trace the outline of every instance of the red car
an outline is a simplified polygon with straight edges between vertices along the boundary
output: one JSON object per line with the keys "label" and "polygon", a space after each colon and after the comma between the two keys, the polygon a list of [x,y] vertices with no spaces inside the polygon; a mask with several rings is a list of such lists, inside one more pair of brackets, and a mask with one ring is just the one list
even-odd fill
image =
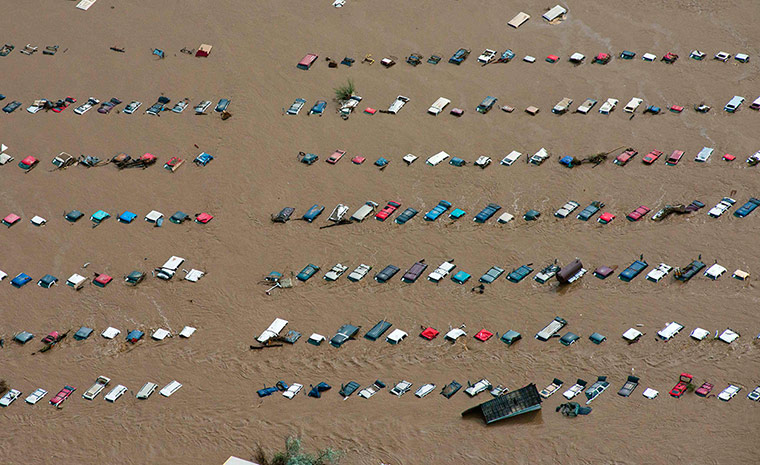
{"label": "red car", "polygon": [[50,404],[51,404],[57,407],[61,405],[65,400],[69,398],[72,393],[76,390],[76,388],[68,385],[66,385],[57,395],[50,400]]}
{"label": "red car", "polygon": [[651,211],[648,207],[641,205],[634,210],[626,216],[627,220],[634,222],[639,220]]}
{"label": "red car", "polygon": [[400,203],[393,201],[389,201],[385,207],[375,215],[375,218],[380,221],[384,221],[392,215],[401,205]]}
{"label": "red car", "polygon": [[687,373],[682,373],[679,378],[679,381],[669,393],[672,397],[680,398],[685,392],[687,388],[693,379],[693,376]]}
{"label": "red car", "polygon": [[608,212],[604,212],[597,220],[598,222],[602,224],[607,224],[614,220],[616,216],[613,214]]}
{"label": "red car", "polygon": [[61,338],[61,336],[57,331],[53,331],[43,338],[41,342],[45,344],[52,344],[57,343]]}
{"label": "red car", "polygon": [[366,159],[365,157],[356,155],[358,156],[353,157],[351,161],[355,164],[359,165],[363,163]]}
{"label": "red car", "polygon": [[614,163],[621,166],[625,165],[639,153],[632,149],[628,149],[616,157]]}
{"label": "red car", "polygon": [[68,107],[71,103],[76,103],[76,99],[69,96],[68,95],[65,99],[61,100],[60,99],[52,109],[53,112],[59,113]]}
{"label": "red car", "polygon": [[662,154],[662,152],[658,150],[653,150],[643,157],[642,162],[646,164],[651,164],[658,160],[659,158]]}
{"label": "red car", "polygon": [[671,166],[675,166],[680,161],[684,154],[684,151],[679,150],[675,150],[668,158],[666,161],[666,164]]}
{"label": "red car", "polygon": [[346,151],[340,150],[335,150],[332,155],[326,159],[326,163],[327,162],[331,164],[336,164],[346,153]]}

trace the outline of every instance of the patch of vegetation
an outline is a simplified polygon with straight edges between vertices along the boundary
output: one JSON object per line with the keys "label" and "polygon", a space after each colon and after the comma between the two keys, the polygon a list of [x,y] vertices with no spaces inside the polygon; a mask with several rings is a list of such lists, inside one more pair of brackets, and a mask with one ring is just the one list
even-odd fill
{"label": "patch of vegetation", "polygon": [[356,88],[353,80],[348,79],[346,84],[340,86],[334,89],[335,93],[336,100],[340,101],[344,101],[348,100],[355,94]]}
{"label": "patch of vegetation", "polygon": [[264,451],[260,444],[257,445],[257,449],[253,459],[261,465],[333,465],[338,463],[341,456],[342,452],[330,448],[322,449],[313,454],[302,452],[301,439],[293,437],[288,437],[285,442],[285,449],[274,453],[271,457]]}

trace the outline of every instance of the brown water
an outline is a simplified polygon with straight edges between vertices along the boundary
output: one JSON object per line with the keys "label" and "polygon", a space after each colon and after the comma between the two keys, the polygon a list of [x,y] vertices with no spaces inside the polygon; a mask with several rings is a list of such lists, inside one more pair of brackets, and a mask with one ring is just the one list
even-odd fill
{"label": "brown water", "polygon": [[[27,155],[40,157],[41,165],[26,175],[13,164],[0,167],[3,213],[21,214],[24,222],[4,231],[1,269],[14,276],[22,271],[32,276],[107,273],[117,278],[107,288],[13,288],[4,281],[0,332],[8,342],[15,331],[29,330],[37,337],[24,347],[7,342],[0,354],[0,376],[25,396],[40,386],[51,393],[33,408],[20,400],[0,413],[5,434],[0,449],[5,464],[64,458],[81,463],[222,463],[229,454],[250,458],[257,442],[275,449],[287,435],[303,435],[309,447],[332,446],[346,451],[345,463],[756,463],[758,407],[744,396],[760,382],[756,286],[725,276],[714,282],[700,275],[688,283],[599,280],[589,274],[569,288],[500,279],[480,295],[450,281],[378,284],[370,277],[389,263],[405,269],[422,257],[433,267],[450,258],[476,279],[494,264],[506,269],[581,258],[590,270],[604,264],[622,269],[642,254],[650,262],[684,266],[701,253],[703,261],[754,272],[760,256],[754,238],[760,216],[708,218],[706,211],[729,194],[740,204],[759,193],[758,172],[743,161],[757,149],[758,114],[747,107],[758,94],[758,8],[752,1],[570,2],[568,20],[552,27],[539,17],[547,5],[485,1],[366,2],[350,0],[338,11],[328,2],[112,2],[101,0],[85,13],[69,2],[28,1],[5,10],[4,40],[17,46],[61,44],[56,56],[14,54],[1,58],[3,103],[20,99],[24,108],[2,118],[2,139],[17,162]],[[547,399],[541,412],[488,427],[459,413],[489,397],[391,396],[384,390],[368,400],[338,397],[340,383],[409,380],[415,385],[488,380],[516,389],[534,381],[541,389],[557,376],[569,387],[578,377],[591,381],[606,374],[613,386],[592,404],[592,415],[569,420],[554,412],[561,395]],[[394,200],[421,211],[408,225],[374,221],[320,230],[330,209],[340,202],[354,210],[366,201]],[[330,110],[321,118],[304,116],[316,99],[330,100],[333,88],[353,78],[364,107],[386,108],[399,93],[412,99],[396,116],[356,114],[344,122]],[[101,208],[109,212],[213,213],[210,224],[121,225],[113,218],[92,230],[86,218],[70,226],[60,214],[75,207],[89,215]],[[411,335],[398,346],[358,339],[337,349],[303,343],[313,331],[330,337],[345,322],[368,329],[383,317]],[[60,112],[29,114],[24,110],[34,98],[57,98],[143,100],[137,115]],[[160,166],[122,172],[111,166],[50,172],[50,159],[61,151],[109,158],[119,152],[157,154]],[[119,280],[133,269],[148,271],[175,254],[209,273],[199,282],[148,280],[134,289]],[[745,388],[729,403],[688,393],[678,401],[667,394],[683,370],[715,385],[715,394],[732,382]],[[620,147],[634,146],[641,155],[623,169],[611,163],[568,170],[556,162],[563,155],[586,156]],[[698,199],[707,207],[692,216],[629,223],[623,217],[640,204],[655,208]],[[618,218],[609,225],[552,217],[553,211],[572,198],[583,206],[600,199]],[[252,352],[248,347],[276,316],[305,336],[295,345]],[[325,381],[334,387],[321,398],[257,398],[256,390],[280,380],[307,385]],[[323,267],[318,277],[267,297],[259,280],[270,271],[297,272],[309,262]],[[555,316],[563,316],[582,340],[568,348],[531,337]],[[80,398],[99,374],[131,391],[114,404]],[[125,344],[128,329],[180,331],[185,324],[199,328],[193,338]],[[441,150],[470,161],[485,153],[496,161],[486,169],[425,166],[424,159]],[[85,324],[97,332],[84,343],[67,339],[48,353],[33,355],[47,331],[75,330]],[[375,266],[365,281],[327,283],[320,278],[334,263]],[[621,108],[634,95],[659,106],[684,105],[685,113],[628,117]],[[328,208],[315,223],[270,224],[269,215],[288,205],[300,216],[315,202]],[[462,221],[426,223],[421,217],[442,198],[469,212]],[[442,331],[466,323],[469,338],[456,344],[418,339],[419,328],[430,325]],[[470,219],[490,201],[519,217],[508,225],[476,225]],[[554,156],[541,167],[497,164],[512,149],[530,155],[545,146]],[[185,385],[174,396],[137,401],[133,395],[148,380],[163,386],[175,378]],[[163,91],[173,102],[189,96],[191,109],[150,118],[143,113]],[[231,98],[231,120],[191,115],[195,102]],[[697,326],[713,331],[731,327],[742,335],[734,344],[690,340],[688,333]],[[553,115],[550,108],[564,97],[601,102],[587,115]],[[693,49],[750,53],[751,63],[688,60]],[[687,151],[677,167],[641,165],[641,156],[651,150]],[[516,346],[470,338],[481,328],[500,333],[513,328],[525,336]],[[480,67],[475,62],[483,48],[515,50],[513,63]],[[466,111],[462,118],[428,115],[425,110],[441,95]],[[626,50],[637,51],[637,59],[600,66],[588,63],[596,53]],[[488,94],[518,110],[477,115],[474,107]],[[402,61],[411,52],[443,55],[442,64],[411,67]],[[687,327],[669,343],[656,340],[655,333],[674,319]],[[47,402],[65,383],[79,389],[58,411]],[[681,55],[675,66],[638,59],[646,51]],[[399,58],[393,68],[358,63],[366,53]],[[178,53],[203,42],[215,45],[210,58],[198,59]],[[642,384],[628,399],[615,395],[632,371]],[[636,345],[626,345],[619,335],[636,324],[647,335]],[[328,69],[324,56],[339,60],[346,55],[358,59],[352,68]],[[297,96],[309,101],[299,117],[281,115]],[[445,61],[463,45],[473,52],[459,68]],[[295,162],[297,151],[318,153],[321,162],[309,167]],[[734,94],[748,98],[734,116],[721,109]],[[520,9],[533,17],[517,31],[505,25]],[[598,114],[598,105],[611,96],[621,102],[608,118]],[[308,73],[294,66],[309,51],[321,57]],[[217,158],[201,169],[188,162],[203,149]],[[174,174],[159,167],[173,155],[187,160]],[[708,164],[692,162],[702,146],[716,147]],[[123,330],[118,340],[107,341],[96,335],[110,325]],[[322,162],[337,147],[349,152],[335,167]],[[576,50],[587,55],[587,63],[575,68],[565,59]],[[531,207],[543,212],[539,222],[527,223],[519,219]],[[393,161],[383,172],[370,165],[380,155]],[[609,337],[600,347],[586,339],[595,330]],[[704,100],[714,109],[699,115],[690,108]],[[661,391],[654,401],[640,396],[647,386]],[[27,223],[36,214],[49,220],[41,229]],[[409,152],[421,158],[408,168],[400,159]],[[154,46],[168,51],[163,61],[149,54]],[[563,59],[553,66],[541,60],[552,52]],[[534,118],[521,111],[531,104],[542,109]],[[359,167],[348,161],[358,153],[369,160]],[[519,61],[527,53],[539,58],[534,65]],[[733,164],[720,161],[725,152],[739,157]],[[108,50],[111,45],[126,47],[125,55]]]}

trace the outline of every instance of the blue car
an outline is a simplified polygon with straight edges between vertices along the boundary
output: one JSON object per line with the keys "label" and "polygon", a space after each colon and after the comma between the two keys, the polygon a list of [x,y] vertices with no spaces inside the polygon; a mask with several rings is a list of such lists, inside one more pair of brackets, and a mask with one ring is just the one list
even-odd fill
{"label": "blue car", "polygon": [[319,216],[324,210],[324,206],[319,205],[315,204],[303,215],[302,219],[311,222]]}
{"label": "blue car", "polygon": [[28,275],[24,273],[21,273],[11,280],[11,284],[15,287],[17,288],[21,288],[32,280],[32,278]]}
{"label": "blue car", "polygon": [[452,207],[450,202],[444,200],[440,200],[438,205],[429,211],[425,216],[425,221],[435,221],[445,212]]}
{"label": "blue car", "polygon": [[622,281],[629,282],[632,280],[648,267],[648,262],[641,260],[636,260],[623,271],[619,276]]}
{"label": "blue car", "polygon": [[532,273],[533,269],[528,265],[523,265],[508,274],[507,279],[508,280],[514,283],[519,283],[523,279]]}
{"label": "blue car", "polygon": [[4,108],[3,106],[3,111],[7,113],[11,113],[21,106],[21,102],[15,101],[13,101],[5,106]]}
{"label": "blue car", "polygon": [[760,204],[760,199],[755,198],[751,198],[748,202],[734,212],[734,216],[741,218],[745,217],[754,211]]}
{"label": "blue car", "polygon": [[583,221],[587,221],[595,215],[605,205],[598,201],[594,201],[588,206],[583,209],[577,216],[577,218]]}
{"label": "blue car", "polygon": [[320,270],[319,266],[313,264],[309,264],[297,274],[296,278],[299,280],[304,282],[311,278],[316,272]]}
{"label": "blue car", "polygon": [[459,65],[467,58],[470,53],[470,50],[462,48],[459,48],[449,60],[449,63],[453,63],[454,64]]}
{"label": "blue car", "polygon": [[230,100],[222,97],[216,106],[214,111],[220,113],[226,110],[230,104]]}
{"label": "blue car", "polygon": [[312,114],[316,114],[321,116],[326,108],[327,102],[323,100],[318,100],[313,106],[310,110],[308,114],[310,115]]}
{"label": "blue car", "polygon": [[479,213],[478,213],[474,219],[474,222],[480,223],[484,223],[494,215],[494,214],[502,208],[499,204],[490,203]]}

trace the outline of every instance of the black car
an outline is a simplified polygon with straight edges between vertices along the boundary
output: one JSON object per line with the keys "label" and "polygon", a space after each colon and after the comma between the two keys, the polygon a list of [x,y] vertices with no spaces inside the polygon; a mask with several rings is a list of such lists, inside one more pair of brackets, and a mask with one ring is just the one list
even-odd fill
{"label": "black car", "polygon": [[16,101],[14,101],[10,103],[3,107],[3,111],[7,113],[11,113],[21,106],[22,104],[23,103]]}
{"label": "black car", "polygon": [[359,327],[347,324],[340,327],[337,333],[330,341],[331,345],[337,348],[341,347],[344,343],[356,335],[359,331]]}

